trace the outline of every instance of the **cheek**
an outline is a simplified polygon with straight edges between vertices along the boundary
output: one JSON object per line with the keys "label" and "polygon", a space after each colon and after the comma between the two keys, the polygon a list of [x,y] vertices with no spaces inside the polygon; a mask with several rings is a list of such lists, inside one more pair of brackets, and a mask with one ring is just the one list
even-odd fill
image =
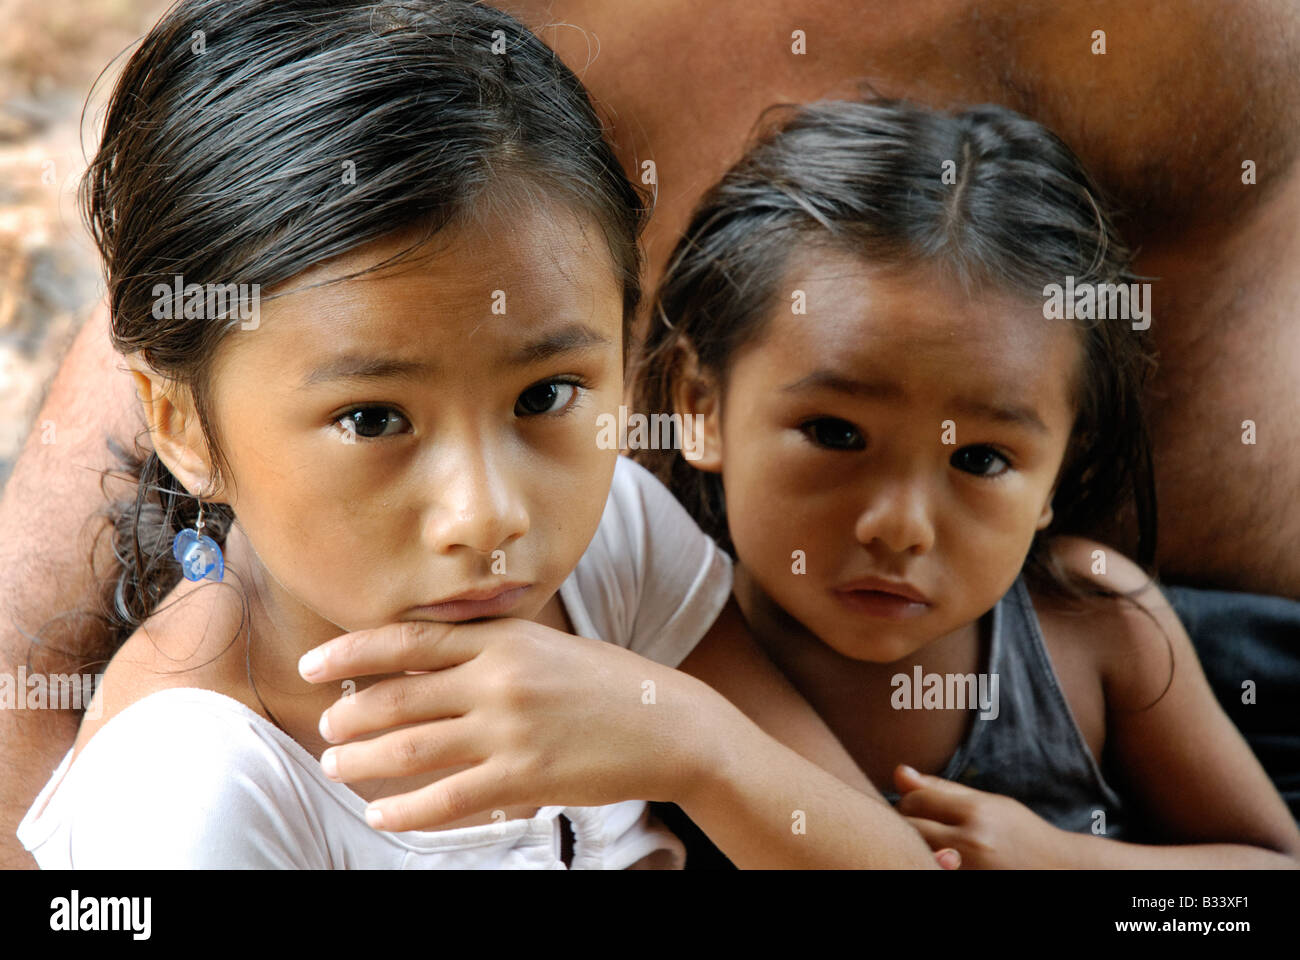
{"label": "cheek", "polygon": [[344,471],[321,470],[319,465],[293,474],[291,496],[284,481],[260,487],[250,484],[237,516],[265,568],[285,589],[333,622],[349,624],[376,619],[389,611],[403,582],[397,575],[405,543],[413,537],[414,517],[392,496],[376,495],[373,489],[348,480]]}
{"label": "cheek", "polygon": [[395,569],[416,525],[414,515],[404,509],[400,482],[377,483],[376,461],[359,440],[354,446],[315,435],[304,437],[261,430],[239,433],[240,442],[226,452],[235,483],[234,509],[240,526],[267,573],[288,592],[328,620],[352,629],[382,623],[402,584]]}
{"label": "cheek", "polygon": [[586,437],[579,447],[580,456],[558,465],[543,488],[536,488],[531,498],[530,531],[525,540],[531,542],[529,550],[538,564],[538,572],[554,582],[555,588],[571,572],[583,555],[598,529],[608,497],[619,454],[617,450],[602,450],[594,443],[594,432]]}
{"label": "cheek", "polygon": [[577,554],[570,558],[575,564],[595,533],[608,497],[619,454],[616,437],[612,445],[603,443],[610,433],[602,415],[617,423],[622,383],[611,381],[603,389],[592,391],[576,409],[530,433],[510,456],[530,507],[530,539],[550,545],[556,563],[578,546]]}
{"label": "cheek", "polygon": [[1021,569],[1034,536],[1042,495],[1033,484],[1016,484],[999,491],[980,491],[976,497],[969,494],[956,498],[945,514],[936,543],[954,590],[969,600],[971,616],[976,616],[992,606],[1010,586]]}
{"label": "cheek", "polygon": [[729,528],[740,561],[752,570],[782,577],[790,574],[794,551],[800,551],[809,570],[829,552],[828,541],[838,526],[833,520],[832,498],[810,481],[801,455],[789,449],[781,434],[758,426],[740,424],[727,430],[732,442],[724,442],[723,480]]}
{"label": "cheek", "polygon": [[1023,502],[1007,502],[1005,498],[989,497],[978,511],[960,508],[947,510],[939,528],[940,536],[936,544],[941,550],[944,556],[971,566],[979,566],[981,557],[994,561],[1018,553],[1022,543],[1027,545],[1033,526]]}

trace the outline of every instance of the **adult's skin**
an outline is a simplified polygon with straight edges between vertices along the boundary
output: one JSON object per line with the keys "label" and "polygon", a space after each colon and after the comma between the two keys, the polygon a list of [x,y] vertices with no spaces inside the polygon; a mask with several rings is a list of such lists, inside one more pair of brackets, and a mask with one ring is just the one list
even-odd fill
{"label": "adult's skin", "polygon": [[[1121,211],[1120,227],[1141,251],[1138,270],[1156,279],[1152,328],[1163,363],[1150,395],[1160,508],[1161,571],[1169,581],[1300,597],[1299,409],[1300,325],[1289,322],[1300,289],[1300,178],[1295,172],[1300,106],[1300,17],[1291,0],[1104,0],[1064,5],[1054,0],[823,0],[801,4],[782,0],[665,0],[651,5],[600,0],[504,0],[499,4],[539,30],[577,72],[614,121],[613,135],[628,172],[638,178],[645,160],[654,160],[659,201],[646,238],[653,284],[700,194],[739,156],[761,110],[772,103],[855,96],[862,78],[879,92],[940,106],[995,101],[1017,109],[1055,129],[1075,148]],[[28,657],[27,631],[84,602],[93,581],[86,554],[101,522],[86,520],[103,503],[97,471],[110,463],[102,439],[108,431],[129,442],[144,427],[129,380],[109,345],[103,310],[90,319],[65,360],[37,420],[55,423],[54,444],[33,431],[0,502],[0,670],[13,670]],[[0,866],[35,866],[12,835],[18,821],[75,737],[77,716],[49,711],[0,711]],[[99,639],[85,622],[57,637],[65,647],[91,649]],[[82,663],[71,659],[37,664],[52,673]],[[1243,420],[1254,420],[1257,443],[1242,443]],[[1105,30],[1105,54],[1093,54],[1095,30]],[[1256,184],[1243,183],[1243,162],[1254,161]],[[792,52],[795,30],[803,31],[806,53]]]}

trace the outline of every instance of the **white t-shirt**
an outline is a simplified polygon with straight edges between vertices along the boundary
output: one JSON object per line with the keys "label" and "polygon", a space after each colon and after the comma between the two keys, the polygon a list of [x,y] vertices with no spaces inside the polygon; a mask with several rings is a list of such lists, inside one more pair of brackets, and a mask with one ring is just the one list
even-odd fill
{"label": "white t-shirt", "polygon": [[[371,829],[364,820],[365,801],[347,786],[325,777],[317,760],[292,738],[238,701],[207,689],[174,688],[152,693],[127,707],[102,726],[72,764],[70,750],[19,825],[18,838],[43,868],[387,868],[410,869],[519,868],[562,869],[559,814],[563,813],[573,826],[573,869],[625,868],[649,856],[643,866],[681,867],[685,859],[682,843],[651,816],[644,800],[594,807],[544,807],[532,818],[440,831],[381,832]],[[693,522],[671,494],[642,467],[620,455],[599,529],[582,557],[559,591],[576,634],[616,644],[675,668],[702,638],[728,601],[732,585],[731,561]]]}

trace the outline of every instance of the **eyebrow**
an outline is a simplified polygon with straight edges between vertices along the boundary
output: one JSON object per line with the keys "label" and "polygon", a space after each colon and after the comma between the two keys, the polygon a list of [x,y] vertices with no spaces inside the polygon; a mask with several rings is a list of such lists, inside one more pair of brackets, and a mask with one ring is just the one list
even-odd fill
{"label": "eyebrow", "polygon": [[[862,380],[844,376],[828,369],[820,369],[782,388],[782,392],[794,393],[827,390],[876,401],[900,401],[906,398],[906,390],[899,382],[887,380]],[[954,410],[989,420],[1026,427],[1042,433],[1049,433],[1048,429],[1032,407],[1015,404],[1003,404],[967,397],[957,397],[950,403]]]}
{"label": "eyebrow", "polygon": [[[304,387],[340,379],[371,381],[394,378],[415,379],[431,377],[435,371],[432,365],[424,362],[349,352],[332,358],[309,373],[303,381]],[[560,354],[608,344],[609,340],[585,324],[575,321],[522,346],[509,356],[507,363],[518,366],[539,363]]]}
{"label": "eyebrow", "polygon": [[333,358],[312,371],[303,381],[304,387],[340,379],[371,381],[394,378],[415,379],[428,376],[432,373],[430,366],[422,362],[364,355],[353,353],[346,353]]}
{"label": "eyebrow", "polygon": [[607,345],[610,340],[585,324],[580,322],[572,322],[536,340],[525,344],[511,356],[510,361],[513,365],[526,365],[540,362],[562,353]]}

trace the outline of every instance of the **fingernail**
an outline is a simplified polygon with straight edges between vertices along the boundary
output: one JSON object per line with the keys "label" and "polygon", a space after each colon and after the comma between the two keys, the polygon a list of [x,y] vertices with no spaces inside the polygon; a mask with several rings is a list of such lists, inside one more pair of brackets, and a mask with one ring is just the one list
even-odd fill
{"label": "fingernail", "polygon": [[961,862],[961,857],[959,851],[949,848],[940,852],[936,858],[944,869],[952,870],[959,869]]}
{"label": "fingernail", "polygon": [[918,778],[922,775],[916,770],[909,765],[903,764],[901,768],[905,774],[911,777]]}
{"label": "fingernail", "polygon": [[383,817],[382,812],[378,807],[371,806],[366,809],[365,814],[368,824],[375,829],[383,829]]}
{"label": "fingernail", "polygon": [[334,738],[332,732],[329,721],[328,712],[327,710],[321,717],[319,725],[319,732],[321,737],[328,742],[332,742]]}
{"label": "fingernail", "polygon": [[308,678],[321,671],[325,662],[325,657],[323,652],[318,649],[313,649],[301,657],[298,666],[301,677]]}
{"label": "fingernail", "polygon": [[332,749],[323,753],[320,760],[322,769],[326,776],[332,779],[338,779],[338,769],[336,752]]}

